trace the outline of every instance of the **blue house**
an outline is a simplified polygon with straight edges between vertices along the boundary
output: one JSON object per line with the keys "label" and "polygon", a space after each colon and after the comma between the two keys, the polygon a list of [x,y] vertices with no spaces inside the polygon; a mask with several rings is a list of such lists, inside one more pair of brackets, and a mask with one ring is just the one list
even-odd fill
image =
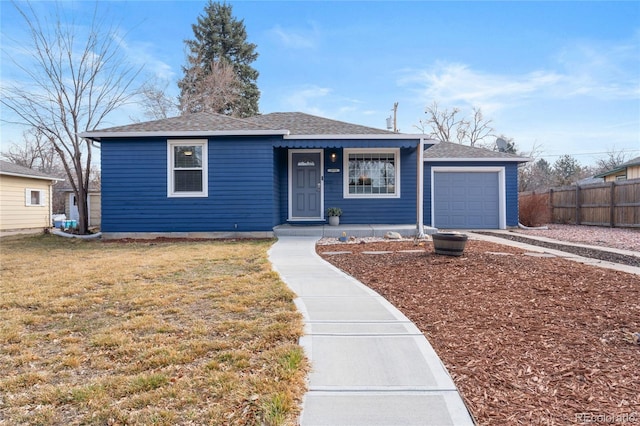
{"label": "blue house", "polygon": [[273,113],[242,119],[210,113],[198,113],[178,117],[87,132],[80,136],[99,142],[101,147],[102,193],[102,231],[105,238],[164,236],[224,237],[229,236],[272,236],[274,227],[284,224],[325,224],[327,207],[340,207],[343,211],[341,224],[404,224],[429,225],[441,228],[504,228],[518,225],[517,186],[517,165],[527,159],[508,154],[427,139],[422,135],[400,134],[300,113]]}

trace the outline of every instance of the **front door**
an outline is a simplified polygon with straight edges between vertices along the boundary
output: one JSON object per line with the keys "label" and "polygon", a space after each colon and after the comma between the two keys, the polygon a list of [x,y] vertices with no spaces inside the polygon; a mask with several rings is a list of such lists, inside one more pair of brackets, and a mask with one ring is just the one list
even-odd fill
{"label": "front door", "polygon": [[322,219],[322,176],[321,151],[315,150],[313,151],[292,151],[290,158],[290,169],[291,173],[290,190],[290,220],[317,220]]}

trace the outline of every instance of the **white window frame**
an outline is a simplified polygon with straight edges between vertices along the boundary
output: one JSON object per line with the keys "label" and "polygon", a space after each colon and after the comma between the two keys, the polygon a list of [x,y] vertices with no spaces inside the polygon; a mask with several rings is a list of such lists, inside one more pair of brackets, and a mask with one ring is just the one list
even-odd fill
{"label": "white window frame", "polygon": [[[25,206],[41,207],[46,205],[45,200],[45,193],[44,191],[40,189],[36,189],[26,188],[25,191]],[[39,204],[33,204],[31,201],[32,193],[33,193],[35,192],[39,193]]]}
{"label": "white window frame", "polygon": [[[401,165],[400,148],[345,148],[343,155],[343,197],[346,198],[358,199],[377,198],[400,198],[401,190],[400,186],[401,182]],[[391,194],[353,194],[349,193],[349,154],[388,154],[390,153],[394,154],[395,170],[395,193]]]}
{"label": "white window frame", "polygon": [[[177,197],[181,198],[208,197],[208,140],[204,139],[176,139],[167,141],[167,193],[168,197]],[[184,191],[176,192],[174,189],[174,171],[176,170],[174,167],[174,146],[202,146],[202,167],[196,170],[202,170],[202,191],[194,191],[188,192]]]}

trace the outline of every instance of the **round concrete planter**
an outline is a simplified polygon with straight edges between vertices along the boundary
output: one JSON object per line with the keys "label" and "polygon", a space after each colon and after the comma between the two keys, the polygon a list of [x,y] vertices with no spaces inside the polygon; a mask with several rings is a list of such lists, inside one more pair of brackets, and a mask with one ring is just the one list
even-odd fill
{"label": "round concrete planter", "polygon": [[468,236],[464,234],[450,233],[436,233],[431,235],[433,242],[435,254],[438,254],[452,256],[462,256]]}
{"label": "round concrete planter", "polygon": [[329,225],[334,226],[338,226],[339,224],[340,217],[338,216],[329,216]]}

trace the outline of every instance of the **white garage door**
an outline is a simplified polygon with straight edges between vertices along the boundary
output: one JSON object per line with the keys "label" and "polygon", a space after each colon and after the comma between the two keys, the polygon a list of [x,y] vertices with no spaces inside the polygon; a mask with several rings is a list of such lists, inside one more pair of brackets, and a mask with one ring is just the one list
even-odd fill
{"label": "white garage door", "polygon": [[452,229],[496,229],[500,227],[499,172],[435,172],[433,188],[434,192],[434,224],[435,228]]}

